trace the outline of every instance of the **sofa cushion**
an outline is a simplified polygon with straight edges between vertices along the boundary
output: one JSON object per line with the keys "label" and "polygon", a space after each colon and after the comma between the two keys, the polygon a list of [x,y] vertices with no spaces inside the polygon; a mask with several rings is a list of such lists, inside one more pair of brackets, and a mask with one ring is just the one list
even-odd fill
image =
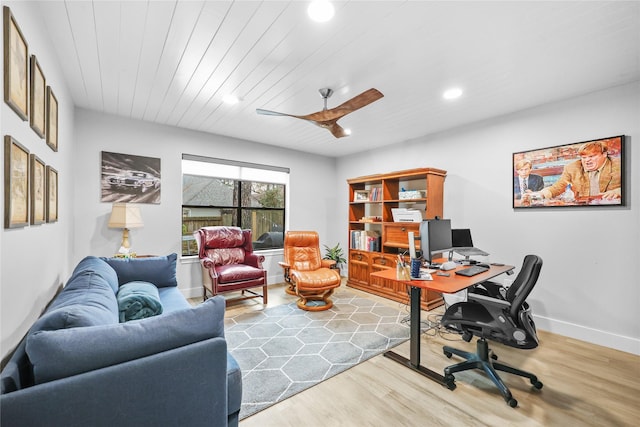
{"label": "sofa cushion", "polygon": [[101,258],[105,261],[114,269],[117,275],[119,285],[134,281],[143,281],[153,283],[157,288],[172,286],[177,286],[176,269],[177,254],[173,253],[165,256],[138,258]]}
{"label": "sofa cushion", "polygon": [[118,323],[118,306],[114,286],[117,290],[117,278],[114,271],[109,265],[95,257],[87,257],[78,264],[71,277],[61,292],[52,302],[43,316],[35,322],[29,333],[33,333],[42,330],[50,330],[88,326],[106,325]]}
{"label": "sofa cushion", "polygon": [[161,302],[163,306],[163,313],[169,313],[174,311],[192,307],[191,305],[185,298],[181,291],[176,287],[165,287],[163,288],[159,288],[158,290]]}
{"label": "sofa cushion", "polygon": [[214,337],[224,337],[224,320],[225,302],[223,297],[216,296],[195,307],[177,311],[145,319],[110,325],[36,332],[27,336],[26,351],[33,366],[34,382],[38,384],[144,357]]}
{"label": "sofa cushion", "polygon": [[81,284],[81,282],[77,282],[74,280],[76,275],[84,274],[85,272],[90,271],[104,279],[112,288],[114,293],[117,293],[119,284],[118,281],[118,277],[115,270],[103,260],[94,256],[88,256],[81,260],[75,268],[65,287],[67,288],[74,284]]}

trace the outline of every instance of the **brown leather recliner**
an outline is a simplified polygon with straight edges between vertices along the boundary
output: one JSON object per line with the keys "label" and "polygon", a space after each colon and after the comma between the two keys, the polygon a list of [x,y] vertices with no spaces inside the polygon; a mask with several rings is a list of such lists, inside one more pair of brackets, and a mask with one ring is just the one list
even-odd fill
{"label": "brown leather recliner", "polygon": [[[263,267],[264,256],[253,253],[251,230],[243,230],[239,227],[213,226],[199,229],[193,233],[198,246],[198,253],[202,267],[203,285],[203,299],[208,299],[207,291],[215,296],[220,293],[232,291],[242,291],[242,297],[235,300],[259,297],[264,299],[262,303],[267,304],[267,272]],[[263,294],[261,295],[248,288],[263,287]],[[251,296],[245,296],[245,292],[250,292]]]}
{"label": "brown leather recliner", "polygon": [[[329,267],[335,265],[335,261],[322,259],[319,246],[319,237],[316,231],[289,231],[285,233],[284,244],[284,261],[279,263],[284,270],[285,279],[291,283],[290,293],[295,292],[299,297],[296,305],[303,310],[315,311],[328,310],[334,305],[329,298],[337,287],[341,285],[341,279],[338,271]],[[308,304],[309,301],[323,301],[325,304]]]}

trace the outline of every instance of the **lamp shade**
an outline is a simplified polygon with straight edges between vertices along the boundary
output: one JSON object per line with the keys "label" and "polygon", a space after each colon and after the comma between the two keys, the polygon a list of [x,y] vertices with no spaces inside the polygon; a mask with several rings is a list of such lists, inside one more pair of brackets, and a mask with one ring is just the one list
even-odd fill
{"label": "lamp shade", "polygon": [[123,203],[113,203],[111,215],[108,224],[108,228],[123,228],[127,229],[140,227],[144,226],[139,207],[131,204]]}

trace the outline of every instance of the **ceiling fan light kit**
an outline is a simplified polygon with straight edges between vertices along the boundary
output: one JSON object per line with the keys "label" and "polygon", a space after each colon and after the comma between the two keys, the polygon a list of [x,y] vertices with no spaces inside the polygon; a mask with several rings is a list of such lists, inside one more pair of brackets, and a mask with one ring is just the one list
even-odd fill
{"label": "ceiling fan light kit", "polygon": [[356,96],[334,108],[330,109],[327,108],[327,100],[333,93],[332,88],[321,88],[319,92],[324,101],[324,109],[318,112],[305,115],[296,115],[261,109],[256,109],[256,113],[264,115],[286,116],[305,120],[330,131],[334,137],[339,138],[347,136],[351,134],[350,130],[343,129],[337,122],[342,117],[376,101],[384,96],[381,92],[374,88],[372,88]]}

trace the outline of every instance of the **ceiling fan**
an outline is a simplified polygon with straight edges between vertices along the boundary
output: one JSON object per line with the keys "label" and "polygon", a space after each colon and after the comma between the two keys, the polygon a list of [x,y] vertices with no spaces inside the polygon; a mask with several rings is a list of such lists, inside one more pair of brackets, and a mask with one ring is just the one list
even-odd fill
{"label": "ceiling fan", "polygon": [[324,100],[324,107],[321,111],[305,115],[296,115],[283,113],[261,109],[256,109],[257,114],[281,116],[287,116],[305,120],[313,123],[328,130],[337,138],[345,137],[350,134],[336,122],[344,116],[361,108],[385,96],[376,89],[372,88],[356,96],[336,107],[331,109],[327,109],[327,99],[333,94],[333,90],[329,88],[319,89],[320,94]]}

